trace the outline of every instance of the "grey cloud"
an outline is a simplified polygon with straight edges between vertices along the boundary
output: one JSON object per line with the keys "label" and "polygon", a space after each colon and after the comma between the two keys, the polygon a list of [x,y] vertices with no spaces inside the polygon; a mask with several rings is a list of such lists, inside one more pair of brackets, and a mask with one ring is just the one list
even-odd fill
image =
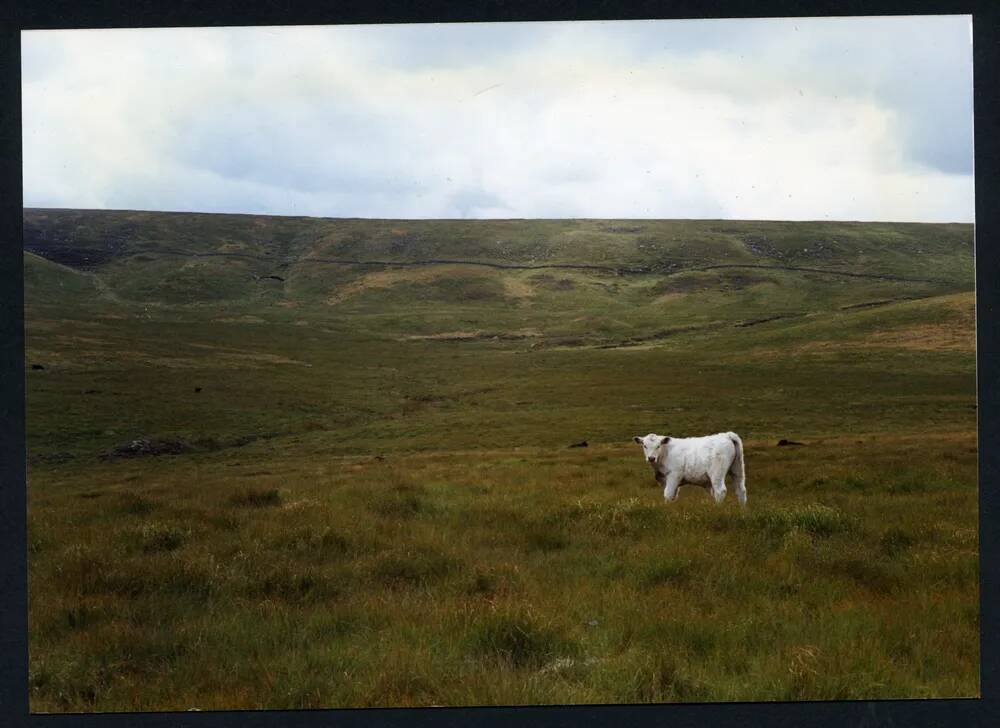
{"label": "grey cloud", "polygon": [[400,193],[414,190],[418,184],[413,178],[399,175],[397,168],[387,162],[406,140],[392,124],[362,113],[345,109],[335,104],[322,105],[306,110],[276,106],[220,106],[193,117],[178,126],[172,157],[191,168],[210,172],[220,176],[310,193],[324,192],[361,193]]}
{"label": "grey cloud", "polygon": [[507,58],[520,52],[534,50],[550,37],[556,26],[550,23],[455,23],[430,25],[398,25],[352,28],[359,39],[368,38],[378,49],[371,59],[376,64],[402,69],[450,69],[489,64],[500,58]]}
{"label": "grey cloud", "polygon": [[[715,217],[754,214],[745,182],[782,191],[754,201],[770,216],[910,215],[902,202],[891,212],[858,212],[853,201],[816,193],[816,212],[774,203],[787,198],[783,187],[826,177],[792,142],[833,137],[842,150],[855,139],[863,146],[848,186],[877,185],[886,174],[928,191],[947,183],[949,201],[972,187],[971,56],[966,18],[892,19],[888,18],[500,24],[158,31],[147,46],[142,31],[80,32],[73,37],[104,46],[129,33],[144,60],[142,72],[110,67],[114,53],[88,55],[80,41],[67,52],[59,34],[30,34],[24,44],[25,164],[43,172],[25,176],[25,204],[74,205],[72,198],[53,196],[43,177],[64,166],[59,155],[97,173],[82,180],[60,179],[59,189],[70,191],[93,180],[93,195],[110,206],[360,216],[584,216],[611,209],[614,215]],[[889,122],[888,142],[878,148],[881,131],[849,117],[862,100]],[[140,109],[135,118],[107,126],[99,117],[103,109]],[[87,84],[116,105],[92,106],[79,91]],[[958,219],[972,213],[971,197],[965,207],[931,214]],[[87,114],[87,135],[60,133]],[[685,118],[711,125],[718,109],[715,141]],[[123,138],[98,140],[102,127],[114,126]],[[700,171],[697,181],[670,174],[672,169]],[[105,155],[83,149],[75,139],[89,138]],[[816,104],[784,103],[799,92]],[[674,107],[656,104],[658,87]],[[767,144],[767,165],[755,152]],[[614,111],[634,108],[633,119]],[[936,172],[958,179],[943,184]],[[786,146],[799,151],[779,159]]]}
{"label": "grey cloud", "polygon": [[967,18],[956,16],[873,20],[869,22],[856,22],[829,29],[815,42],[804,48],[801,55],[804,68],[818,74],[827,88],[834,88],[844,95],[865,95],[896,113],[905,153],[911,162],[951,174],[973,174],[972,96],[972,52]]}
{"label": "grey cloud", "polygon": [[462,218],[475,217],[477,211],[496,209],[509,209],[506,202],[494,195],[479,187],[466,187],[449,196],[446,207],[457,216]]}

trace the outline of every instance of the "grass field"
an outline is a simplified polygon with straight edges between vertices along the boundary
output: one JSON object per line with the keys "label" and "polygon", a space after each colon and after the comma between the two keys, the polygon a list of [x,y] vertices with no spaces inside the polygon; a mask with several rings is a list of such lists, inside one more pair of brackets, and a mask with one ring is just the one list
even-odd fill
{"label": "grass field", "polygon": [[[690,221],[350,221],[46,210],[26,212],[26,324],[28,376],[30,706],[35,712],[940,697],[978,696],[978,564],[972,226]],[[702,489],[684,488],[668,507],[631,436],[652,431],[679,436],[733,429],[745,439],[749,506],[715,505]],[[127,444],[142,439],[165,454],[129,453]],[[805,444],[778,448],[781,437]]]}

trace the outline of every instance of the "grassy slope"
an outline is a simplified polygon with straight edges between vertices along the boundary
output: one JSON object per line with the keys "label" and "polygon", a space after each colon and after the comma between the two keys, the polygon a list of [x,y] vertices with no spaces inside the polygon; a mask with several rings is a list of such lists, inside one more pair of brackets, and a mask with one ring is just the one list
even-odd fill
{"label": "grassy slope", "polygon": [[[79,269],[26,255],[27,356],[46,366],[28,379],[30,630],[33,710],[82,710],[953,696],[978,693],[976,486],[971,230],[966,226],[620,221],[379,222],[178,215],[27,211],[29,233]],[[700,490],[684,489],[676,507],[666,508],[628,438],[650,430],[690,435],[723,428],[739,431],[746,441],[751,509],[713,508]],[[405,269],[310,264],[297,258],[339,255],[371,259],[553,260],[631,266],[654,260],[663,270],[641,276],[567,270],[501,271],[462,264]],[[171,457],[101,461],[100,452],[139,435],[212,441],[220,449]],[[745,242],[764,250],[763,263],[934,279],[916,283],[759,268],[686,271],[680,267],[762,259]],[[161,255],[156,248],[180,246],[198,252],[242,250],[286,261]],[[81,260],[80,250],[102,250],[110,239],[118,252],[97,262]],[[778,437],[807,441],[804,448],[774,449]]]}

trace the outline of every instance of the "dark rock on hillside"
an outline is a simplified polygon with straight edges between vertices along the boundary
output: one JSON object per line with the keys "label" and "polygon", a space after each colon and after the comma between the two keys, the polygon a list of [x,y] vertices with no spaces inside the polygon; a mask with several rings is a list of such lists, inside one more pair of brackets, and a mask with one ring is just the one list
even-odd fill
{"label": "dark rock on hillside", "polygon": [[146,456],[175,455],[191,451],[192,447],[186,442],[175,440],[164,440],[139,438],[122,443],[108,451],[102,458],[106,459],[127,458]]}
{"label": "dark rock on hillside", "polygon": [[782,251],[768,241],[766,237],[762,235],[747,234],[742,236],[742,242],[747,249],[756,256],[781,260],[785,257]]}
{"label": "dark rock on hillside", "polygon": [[242,436],[229,440],[221,441],[210,437],[197,439],[191,442],[169,439],[147,438],[137,438],[122,443],[103,454],[102,459],[130,458],[148,456],[175,455],[196,452],[212,452],[224,449],[239,447],[264,439],[271,439],[281,433],[262,433]]}
{"label": "dark rock on hillside", "polygon": [[803,446],[805,443],[784,439],[780,439],[777,443],[777,447],[792,446]]}
{"label": "dark rock on hillside", "polygon": [[36,371],[40,370],[44,370],[46,368],[42,365],[37,363],[31,365],[31,369]]}
{"label": "dark rock on hillside", "polygon": [[580,442],[569,445],[569,448],[584,448],[588,447],[588,443],[585,440]]}

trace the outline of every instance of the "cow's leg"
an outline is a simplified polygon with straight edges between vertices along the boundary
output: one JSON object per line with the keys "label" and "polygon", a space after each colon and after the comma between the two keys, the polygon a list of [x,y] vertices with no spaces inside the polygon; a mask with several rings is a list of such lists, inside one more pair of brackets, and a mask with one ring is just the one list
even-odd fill
{"label": "cow's leg", "polygon": [[666,478],[665,474],[659,471],[654,471],[655,480],[659,485],[661,487],[665,487],[666,482]]}
{"label": "cow's leg", "polygon": [[671,502],[676,499],[681,479],[679,474],[675,473],[670,473],[665,476],[664,498],[666,502]]}
{"label": "cow's leg", "polygon": [[712,486],[711,487],[712,495],[716,503],[717,504],[721,504],[725,498],[727,491],[725,480],[725,471],[713,472],[710,474]]}

